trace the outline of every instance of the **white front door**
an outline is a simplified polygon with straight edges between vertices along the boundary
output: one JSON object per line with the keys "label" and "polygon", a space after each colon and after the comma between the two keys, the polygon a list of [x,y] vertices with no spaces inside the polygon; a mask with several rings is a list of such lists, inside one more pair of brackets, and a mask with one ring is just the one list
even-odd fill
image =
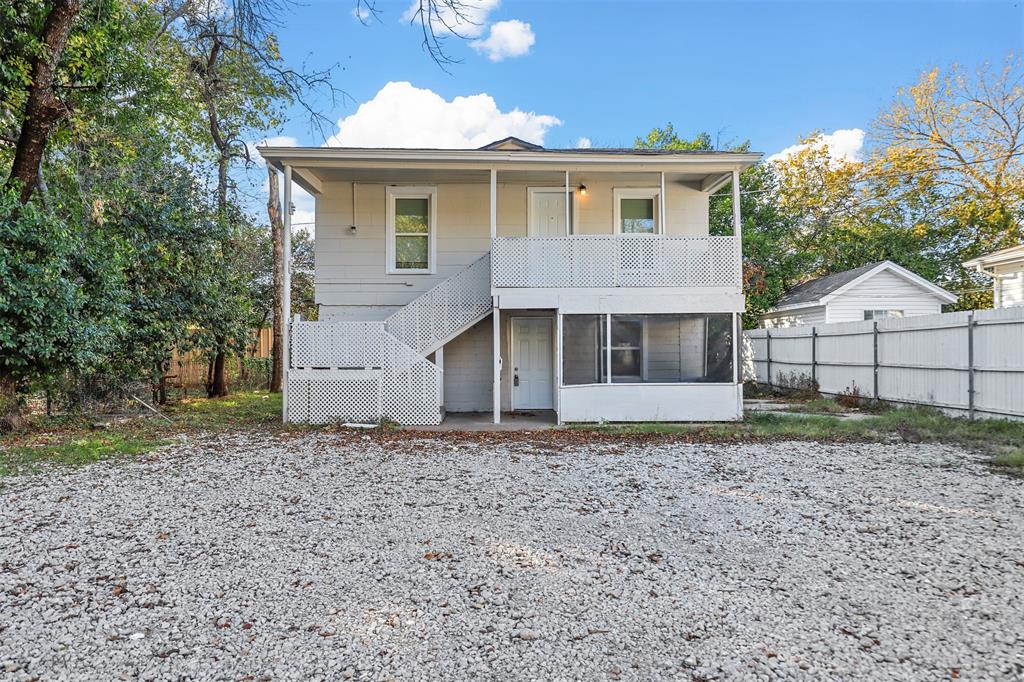
{"label": "white front door", "polygon": [[531,199],[530,222],[528,234],[532,237],[563,237],[568,235],[566,224],[566,196],[564,190],[560,191],[535,190],[531,192]]}
{"label": "white front door", "polygon": [[514,410],[535,409],[553,409],[552,319],[548,317],[512,317],[512,359],[513,363],[512,392],[512,406]]}

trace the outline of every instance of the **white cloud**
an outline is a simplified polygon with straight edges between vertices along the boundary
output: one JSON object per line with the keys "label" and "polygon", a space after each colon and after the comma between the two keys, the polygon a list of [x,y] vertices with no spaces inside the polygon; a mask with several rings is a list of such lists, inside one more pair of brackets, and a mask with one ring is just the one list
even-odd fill
{"label": "white cloud", "polygon": [[360,4],[352,9],[351,14],[358,22],[364,23],[368,21],[372,15],[370,11]]}
{"label": "white cloud", "polygon": [[592,142],[590,138],[584,136],[577,139],[576,148],[587,149],[592,148]]}
{"label": "white cloud", "polygon": [[416,88],[408,82],[389,82],[370,100],[360,105],[356,112],[338,121],[339,131],[327,141],[327,146],[381,147],[475,148],[508,136],[514,136],[541,145],[549,129],[562,123],[557,117],[516,110],[502,112],[492,97],[485,93],[446,100],[429,89]]}
{"label": "white cloud", "polygon": [[[480,36],[484,31],[488,22],[489,14],[500,5],[500,0],[472,0],[460,6],[457,12],[447,3],[438,3],[434,6],[438,11],[430,16],[430,22],[436,35],[441,36],[455,34],[465,38],[474,38]],[[421,21],[419,14],[421,7],[427,8],[429,3],[413,0],[410,6],[402,15],[401,20],[408,23]]]}
{"label": "white cloud", "polygon": [[529,24],[514,19],[495,23],[490,26],[490,35],[485,39],[474,40],[469,44],[480,53],[486,53],[490,61],[500,61],[509,57],[516,57],[528,54],[531,47],[535,42],[535,36]]}
{"label": "white cloud", "polygon": [[[813,143],[816,146],[826,146],[831,161],[857,162],[862,160],[862,154],[865,136],[865,131],[859,128],[835,130],[832,134],[820,134]],[[769,156],[766,160],[770,162],[783,160],[805,148],[807,144],[798,144],[786,148],[775,154]]]}

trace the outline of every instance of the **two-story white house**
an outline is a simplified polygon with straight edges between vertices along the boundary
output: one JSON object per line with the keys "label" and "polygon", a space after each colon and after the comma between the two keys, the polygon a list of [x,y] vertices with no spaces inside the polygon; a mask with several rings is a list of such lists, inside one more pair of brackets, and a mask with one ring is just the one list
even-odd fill
{"label": "two-story white house", "polygon": [[[488,412],[497,424],[505,411],[552,411],[559,422],[735,420],[742,417],[742,390],[737,357],[739,317],[743,310],[738,173],[761,158],[753,153],[588,149],[554,150],[510,138],[474,150],[262,147],[259,152],[283,174],[286,206],[296,182],[315,197],[315,289],[320,321],[289,321],[284,418],[291,422],[372,421],[386,418],[404,424],[436,424],[451,412]],[[709,198],[732,182],[734,234],[709,236]]]}

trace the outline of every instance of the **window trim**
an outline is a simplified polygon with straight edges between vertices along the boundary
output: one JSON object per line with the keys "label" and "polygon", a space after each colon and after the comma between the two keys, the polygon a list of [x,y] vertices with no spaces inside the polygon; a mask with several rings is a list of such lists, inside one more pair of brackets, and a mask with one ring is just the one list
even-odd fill
{"label": "window trim", "polygon": [[[402,275],[436,274],[437,190],[437,186],[401,186],[389,185],[386,189],[386,273]],[[398,268],[396,262],[396,250],[395,201],[399,198],[428,199],[428,228],[427,232],[428,246],[427,253],[428,267],[424,269],[419,268],[415,269]]]}
{"label": "window trim", "polygon": [[621,199],[652,199],[655,216],[655,231],[653,235],[664,235],[664,216],[662,215],[660,197],[662,190],[658,187],[628,188],[613,188],[613,211],[614,219],[613,230],[615,234],[630,234],[630,236],[650,236],[641,234],[629,233],[623,233],[621,227]]}

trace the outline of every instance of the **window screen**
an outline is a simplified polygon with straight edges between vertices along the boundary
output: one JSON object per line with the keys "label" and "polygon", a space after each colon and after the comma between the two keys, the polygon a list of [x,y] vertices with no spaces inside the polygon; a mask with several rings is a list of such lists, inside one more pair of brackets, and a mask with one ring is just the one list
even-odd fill
{"label": "window screen", "polygon": [[395,197],[395,269],[429,269],[429,199],[425,197],[417,198]]}
{"label": "window screen", "polygon": [[[719,314],[681,314],[611,315],[609,321],[606,315],[566,315],[563,319],[563,385],[603,383],[733,383],[733,319],[730,313]],[[610,323],[611,345],[606,344],[606,326]],[[605,369],[610,359],[611,377]]]}
{"label": "window screen", "polygon": [[620,207],[621,232],[628,234],[653,234],[656,228],[655,223],[654,198],[620,198]]}

